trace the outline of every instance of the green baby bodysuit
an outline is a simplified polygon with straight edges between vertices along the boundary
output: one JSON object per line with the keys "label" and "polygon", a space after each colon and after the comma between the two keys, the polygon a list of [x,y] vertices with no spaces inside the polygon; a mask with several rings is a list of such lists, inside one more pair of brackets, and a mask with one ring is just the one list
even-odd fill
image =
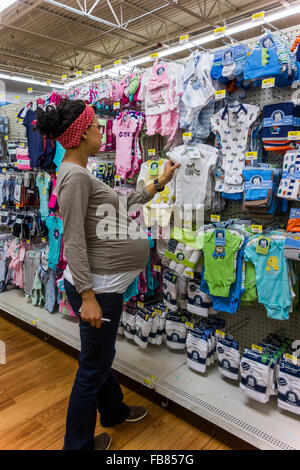
{"label": "green baby bodysuit", "polygon": [[227,230],[216,229],[215,231],[204,233],[204,243],[203,247],[205,270],[204,277],[209,287],[209,291],[211,295],[223,297],[228,297],[229,295],[231,284],[235,282],[235,271],[236,255],[243,241],[243,237],[227,229]]}
{"label": "green baby bodysuit", "polygon": [[258,298],[257,296],[256,281],[256,277],[255,268],[252,262],[248,261],[250,262],[246,262],[245,275],[245,291],[242,295],[241,300],[241,304],[243,305],[252,303],[257,302]]}

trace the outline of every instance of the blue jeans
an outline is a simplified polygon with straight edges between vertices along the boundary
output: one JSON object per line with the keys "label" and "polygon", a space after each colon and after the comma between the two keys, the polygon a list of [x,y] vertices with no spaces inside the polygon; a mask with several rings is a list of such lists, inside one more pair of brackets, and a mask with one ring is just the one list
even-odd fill
{"label": "blue jeans", "polygon": [[[100,422],[103,427],[110,427],[121,423],[129,416],[130,408],[123,403],[123,394],[120,386],[111,369],[115,354],[115,345],[119,323],[122,311],[122,295],[114,293],[96,294],[97,300],[101,306],[104,318],[109,318],[112,322],[103,322],[100,328],[92,327],[90,323],[80,320],[81,351],[79,355],[79,366],[71,393],[67,416],[64,450],[94,450],[94,434],[98,409],[100,416]],[[67,297],[74,312],[78,314],[82,301],[74,286],[65,280],[64,284]]]}

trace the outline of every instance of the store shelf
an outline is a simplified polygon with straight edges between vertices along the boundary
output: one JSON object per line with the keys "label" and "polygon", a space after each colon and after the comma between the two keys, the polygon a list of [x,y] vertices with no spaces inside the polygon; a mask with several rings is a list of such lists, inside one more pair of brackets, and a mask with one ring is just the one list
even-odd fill
{"label": "store shelf", "polygon": [[[272,397],[269,404],[261,404],[253,400],[248,399],[240,390],[237,384],[221,376],[216,366],[207,369],[206,374],[201,374],[189,369],[186,363],[186,351],[171,351],[165,346],[155,346],[149,345],[144,351],[132,341],[128,341],[125,337],[118,336],[116,348],[116,356],[114,361],[113,368],[140,383],[152,388],[165,397],[183,406],[193,412],[246,441],[261,449],[300,450],[300,416],[280,410],[277,406],[276,398]],[[22,290],[13,289],[0,294],[0,309],[1,309],[76,349],[80,349],[79,329],[77,319],[57,313],[51,315],[43,308],[35,307],[26,301]]]}
{"label": "store shelf", "polygon": [[[171,353],[168,350],[165,346],[156,346],[148,345],[147,349],[143,350],[137,345],[133,341],[129,341],[123,337],[118,337],[116,348],[116,354],[113,366],[114,369],[143,384],[151,388],[155,388],[155,382],[179,367],[185,362],[186,356],[184,351]],[[26,302],[23,291],[15,288],[0,294],[0,309],[1,309],[59,340],[80,351],[80,342],[78,322],[77,319],[60,313],[51,314],[43,308],[35,307],[30,303]]]}
{"label": "store shelf", "polygon": [[276,397],[271,397],[269,404],[263,404],[247,398],[239,388],[238,384],[221,376],[216,366],[207,369],[206,374],[201,374],[192,370],[185,364],[157,383],[155,388],[157,392],[183,406],[193,412],[255,446],[261,449],[268,450],[274,449],[281,450],[300,450],[300,416],[287,412],[278,409]]}

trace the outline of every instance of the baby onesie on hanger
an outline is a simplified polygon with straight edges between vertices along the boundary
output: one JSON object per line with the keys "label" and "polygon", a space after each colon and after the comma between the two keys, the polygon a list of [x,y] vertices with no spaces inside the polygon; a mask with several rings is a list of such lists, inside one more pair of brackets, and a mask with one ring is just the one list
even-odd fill
{"label": "baby onesie on hanger", "polygon": [[[292,301],[291,297],[288,274],[288,262],[284,255],[284,251],[285,239],[273,239],[269,237],[260,236],[249,242],[245,249],[245,260],[253,263],[255,267],[257,288],[258,297],[258,301],[264,305],[267,311],[267,316],[274,319],[285,320],[289,318],[289,310]],[[259,253],[260,249],[267,252],[267,254]]]}
{"label": "baby onesie on hanger", "polygon": [[[168,226],[172,212],[172,208],[174,203],[174,184],[173,180],[167,183],[163,191],[159,192],[147,203],[143,207],[143,213],[146,225],[149,227],[155,222],[162,226]],[[167,160],[163,159],[157,160],[149,160],[142,164],[137,182],[137,191],[141,191],[155,180],[162,176]]]}
{"label": "baby onesie on hanger", "polygon": [[215,166],[218,156],[218,151],[209,145],[199,144],[194,146],[189,146],[183,145],[174,149],[166,154],[175,163],[179,163],[182,165],[176,170],[175,183],[175,200],[176,204],[183,206],[187,204],[192,206],[192,208],[199,208],[199,206],[205,203],[207,196],[207,192],[210,182],[210,175]]}
{"label": "baby onesie on hanger", "polygon": [[47,219],[49,212],[48,203],[49,205],[49,190],[51,179],[51,178],[48,174],[44,173],[39,173],[36,179],[36,186],[37,186],[39,190],[40,204],[40,211],[42,220],[44,221]]}
{"label": "baby onesie on hanger", "polygon": [[49,267],[55,271],[60,258],[61,247],[61,243],[63,231],[63,222],[61,217],[55,215],[47,217],[46,223],[49,233]]}
{"label": "baby onesie on hanger", "polygon": [[131,171],[132,151],[132,145],[135,132],[137,128],[137,122],[134,118],[130,118],[129,114],[123,113],[120,117],[114,120],[112,131],[116,138],[116,155],[115,162],[117,173],[122,179],[126,179],[127,175]]}
{"label": "baby onesie on hanger", "polygon": [[213,295],[223,297],[228,297],[230,292],[230,286],[235,282],[236,276],[236,260],[237,252],[241,247],[244,241],[244,237],[227,229],[218,229],[211,231],[204,232],[204,241],[202,250],[204,255],[204,259],[205,271],[204,278],[208,285],[210,294]]}
{"label": "baby onesie on hanger", "polygon": [[253,105],[236,102],[231,105],[227,105],[223,108],[211,118],[212,131],[220,136],[221,144],[221,152],[222,156],[221,163],[221,169],[224,173],[224,178],[220,177],[216,177],[216,191],[232,194],[243,192],[242,176],[242,172],[245,166],[245,153],[247,145],[249,129],[257,119],[259,112],[259,108]]}

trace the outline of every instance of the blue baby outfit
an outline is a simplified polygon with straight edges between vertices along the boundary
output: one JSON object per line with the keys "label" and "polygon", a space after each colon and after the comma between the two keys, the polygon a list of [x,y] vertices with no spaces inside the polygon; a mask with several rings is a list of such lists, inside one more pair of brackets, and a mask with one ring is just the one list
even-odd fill
{"label": "blue baby outfit", "polygon": [[288,262],[284,255],[284,249],[285,239],[271,239],[268,254],[261,254],[256,252],[257,244],[260,237],[256,237],[257,241],[250,245],[246,246],[244,255],[245,261],[251,261],[255,267],[258,298],[259,302],[263,304],[267,311],[267,316],[272,319],[287,320],[289,317],[289,310],[292,302],[289,283],[288,272]]}

